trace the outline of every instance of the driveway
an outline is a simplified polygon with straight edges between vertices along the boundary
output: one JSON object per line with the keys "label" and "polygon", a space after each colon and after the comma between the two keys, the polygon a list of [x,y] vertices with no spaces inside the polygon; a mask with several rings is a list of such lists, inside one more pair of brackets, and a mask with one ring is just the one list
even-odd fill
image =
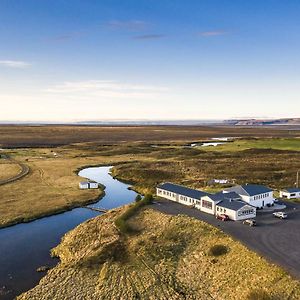
{"label": "driveway", "polygon": [[160,200],[153,203],[153,208],[164,213],[173,215],[184,214],[195,218],[210,224],[220,229],[224,232],[239,240],[249,248],[268,259],[269,261],[279,265],[289,272],[292,275],[300,280],[300,204],[292,204],[284,201],[287,207],[284,211],[288,214],[288,219],[283,220],[273,217],[272,212],[268,212],[258,211],[256,219],[258,226],[254,227],[247,226],[239,222],[230,221],[224,222],[218,220],[213,216],[202,212],[196,209],[193,209],[175,202],[164,200]]}

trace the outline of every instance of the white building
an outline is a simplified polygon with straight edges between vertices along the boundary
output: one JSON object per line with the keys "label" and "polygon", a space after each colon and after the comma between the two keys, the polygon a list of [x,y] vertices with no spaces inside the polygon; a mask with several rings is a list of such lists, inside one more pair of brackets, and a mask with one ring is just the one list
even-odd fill
{"label": "white building", "polygon": [[258,208],[262,208],[265,206],[274,204],[273,190],[267,187],[261,185],[251,184],[244,184],[246,185],[241,185],[232,187],[224,190],[224,192],[234,192],[238,194],[241,198],[241,199],[249,204]]}
{"label": "white building", "polygon": [[288,189],[281,190],[280,193],[280,197],[283,198],[291,199],[300,198],[300,188],[286,188]]}
{"label": "white building", "polygon": [[234,192],[229,192],[227,193],[221,192],[215,194],[209,195],[202,197],[201,211],[211,214],[216,215],[226,214],[230,219],[235,221],[247,219],[256,217],[256,208],[243,201],[239,195]]}
{"label": "white building", "polygon": [[79,184],[79,188],[82,189],[95,189],[99,188],[99,184],[96,182],[88,181],[90,182],[80,182]]}
{"label": "white building", "polygon": [[207,195],[208,193],[201,191],[193,189],[188,188],[180,185],[169,183],[165,183],[160,185],[159,185],[156,190],[157,190],[157,196],[164,198],[186,205],[195,206],[200,205],[201,197]]}
{"label": "white building", "polygon": [[188,188],[170,183],[165,183],[158,186],[157,189],[157,196],[180,203],[186,205],[193,206],[198,209],[206,213],[214,215],[225,214],[232,220],[242,220],[256,217],[256,208],[249,204],[244,202],[239,195],[234,192],[220,192],[215,194],[211,194],[201,191]]}

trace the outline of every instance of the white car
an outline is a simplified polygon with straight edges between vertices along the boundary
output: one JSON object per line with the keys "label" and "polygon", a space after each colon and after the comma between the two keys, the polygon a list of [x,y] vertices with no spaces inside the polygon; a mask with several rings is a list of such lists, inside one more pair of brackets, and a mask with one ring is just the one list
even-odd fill
{"label": "white car", "polygon": [[286,219],[287,218],[287,214],[284,212],[275,212],[274,211],[273,216],[281,219]]}

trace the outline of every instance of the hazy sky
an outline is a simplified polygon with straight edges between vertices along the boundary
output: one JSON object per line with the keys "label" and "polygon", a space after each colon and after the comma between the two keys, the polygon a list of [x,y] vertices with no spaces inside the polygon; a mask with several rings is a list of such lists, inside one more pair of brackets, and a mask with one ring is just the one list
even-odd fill
{"label": "hazy sky", "polygon": [[58,121],[120,119],[218,119],[242,117],[287,117],[300,116],[300,0],[133,0],[0,0],[0,120],[31,120]]}

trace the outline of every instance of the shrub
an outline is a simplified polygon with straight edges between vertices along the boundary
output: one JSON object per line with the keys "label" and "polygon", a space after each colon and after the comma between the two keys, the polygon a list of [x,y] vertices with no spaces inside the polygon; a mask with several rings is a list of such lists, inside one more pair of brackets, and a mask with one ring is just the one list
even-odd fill
{"label": "shrub", "polygon": [[142,200],[142,198],[140,194],[138,194],[135,199],[135,202],[138,202]]}
{"label": "shrub", "polygon": [[145,205],[151,204],[153,202],[153,198],[152,194],[146,194],[143,200]]}
{"label": "shrub", "polygon": [[134,231],[126,221],[137,213],[140,208],[146,205],[151,204],[153,200],[153,196],[151,194],[147,194],[143,199],[138,201],[130,206],[124,213],[115,220],[115,224],[119,230],[123,233],[129,233]]}
{"label": "shrub", "polygon": [[220,256],[226,254],[228,252],[228,248],[224,245],[215,245],[211,247],[208,254],[212,256]]}

